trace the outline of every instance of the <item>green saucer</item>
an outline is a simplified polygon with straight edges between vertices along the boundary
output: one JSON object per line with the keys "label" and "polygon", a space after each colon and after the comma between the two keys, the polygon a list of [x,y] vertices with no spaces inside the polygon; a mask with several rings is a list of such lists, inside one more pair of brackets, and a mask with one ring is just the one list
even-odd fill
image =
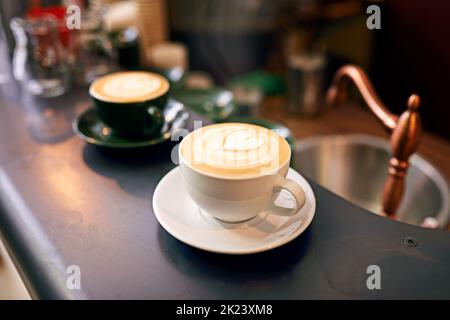
{"label": "green saucer", "polygon": [[232,117],[223,122],[239,122],[253,124],[261,126],[272,130],[276,130],[279,135],[286,139],[294,155],[295,145],[295,139],[292,133],[288,128],[281,124],[277,122],[273,122],[265,119],[260,118],[248,117]]}
{"label": "green saucer", "polygon": [[179,129],[185,128],[189,115],[182,104],[174,100],[170,100],[164,112],[165,122],[159,136],[150,138],[135,139],[131,139],[118,136],[113,130],[105,125],[99,118],[95,109],[91,108],[79,115],[73,122],[73,131],[79,138],[89,144],[101,147],[121,149],[141,148],[159,144],[164,142],[170,140],[173,132]]}
{"label": "green saucer", "polygon": [[216,88],[204,89],[185,89],[177,91],[173,93],[175,99],[181,102],[194,112],[199,114],[214,122],[224,121],[231,116],[235,109],[234,97],[232,92],[217,86]]}

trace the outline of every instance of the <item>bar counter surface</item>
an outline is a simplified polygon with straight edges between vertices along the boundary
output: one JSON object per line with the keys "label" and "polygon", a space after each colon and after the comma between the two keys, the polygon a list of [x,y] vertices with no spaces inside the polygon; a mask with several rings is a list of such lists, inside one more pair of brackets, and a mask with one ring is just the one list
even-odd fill
{"label": "bar counter surface", "polygon": [[[106,153],[85,144],[72,134],[71,123],[77,114],[89,107],[87,89],[76,89],[62,97],[44,100],[29,97],[13,81],[0,86],[0,233],[32,297],[52,299],[281,299],[307,299],[450,298],[450,235],[445,231],[431,231],[382,218],[351,204],[312,182],[317,201],[315,218],[309,228],[299,237],[283,247],[264,253],[245,256],[218,255],[191,248],[170,236],[158,223],[153,213],[152,196],[157,183],[175,165],[169,160],[173,144],[167,144],[138,153]],[[381,271],[381,289],[370,290],[367,286],[369,265],[378,265]],[[81,269],[81,289],[72,289],[66,285],[74,264]],[[405,241],[410,236],[414,241]]]}

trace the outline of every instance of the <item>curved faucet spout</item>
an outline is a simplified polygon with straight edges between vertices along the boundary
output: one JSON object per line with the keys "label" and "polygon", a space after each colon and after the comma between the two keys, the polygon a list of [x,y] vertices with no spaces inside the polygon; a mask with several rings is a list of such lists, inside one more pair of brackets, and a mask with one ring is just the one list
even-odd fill
{"label": "curved faucet spout", "polygon": [[329,105],[333,104],[338,100],[342,100],[344,92],[343,81],[341,81],[347,77],[353,81],[368,106],[382,124],[389,130],[393,130],[396,126],[398,118],[395,114],[391,113],[378,96],[366,74],[360,67],[352,65],[346,65],[339,69],[334,76],[332,84],[327,93],[327,101]]}
{"label": "curved faucet spout", "polygon": [[391,158],[389,163],[388,176],[385,182],[384,186],[382,203],[383,207],[383,214],[389,216],[394,216],[400,204],[403,194],[405,183],[405,178],[409,164],[409,157],[418,149],[422,133],[421,120],[418,111],[420,103],[420,99],[418,95],[414,94],[409,97],[407,104],[407,110],[403,112],[400,117],[390,112],[378,96],[366,74],[361,68],[353,65],[347,65],[340,68],[334,76],[332,84],[327,93],[327,100],[328,104],[332,104],[338,100],[342,100],[346,92],[343,88],[342,80],[347,77],[353,81],[369,108],[383,125],[391,134]]}

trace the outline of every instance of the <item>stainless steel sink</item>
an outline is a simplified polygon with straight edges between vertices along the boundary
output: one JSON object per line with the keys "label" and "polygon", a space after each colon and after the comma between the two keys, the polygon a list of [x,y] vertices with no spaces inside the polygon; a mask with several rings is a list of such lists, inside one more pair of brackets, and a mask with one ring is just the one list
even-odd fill
{"label": "stainless steel sink", "polygon": [[[296,143],[296,154],[294,160],[294,167],[304,175],[313,179],[326,188],[355,204],[375,213],[381,213],[381,198],[383,186],[386,177],[389,160],[389,141],[372,136],[350,134],[352,135],[341,135],[321,136],[301,140]],[[413,155],[407,177],[405,194],[398,212],[398,219],[404,222],[419,225],[428,217],[442,228],[446,227],[450,221],[450,193],[448,185],[442,174],[431,164],[419,155]]]}

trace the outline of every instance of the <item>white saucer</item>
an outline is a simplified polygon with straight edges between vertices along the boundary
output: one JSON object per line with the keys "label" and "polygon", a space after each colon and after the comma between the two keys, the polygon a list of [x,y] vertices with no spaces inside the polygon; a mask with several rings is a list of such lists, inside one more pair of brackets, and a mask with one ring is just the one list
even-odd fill
{"label": "white saucer", "polygon": [[[179,167],[176,167],[164,176],[155,189],[153,200],[153,208],[157,219],[163,228],[175,238],[187,244],[197,248],[212,252],[228,254],[249,254],[271,250],[289,242],[301,234],[310,224],[314,216],[316,204],[314,193],[306,180],[297,172],[291,168],[286,176],[302,186],[306,195],[306,202],[304,207],[292,216],[280,216],[263,212],[256,217],[248,221],[240,223],[226,223],[218,220],[205,213],[201,212],[198,207],[189,196],[184,186]],[[281,192],[275,204],[286,207],[291,207],[293,199]]]}

